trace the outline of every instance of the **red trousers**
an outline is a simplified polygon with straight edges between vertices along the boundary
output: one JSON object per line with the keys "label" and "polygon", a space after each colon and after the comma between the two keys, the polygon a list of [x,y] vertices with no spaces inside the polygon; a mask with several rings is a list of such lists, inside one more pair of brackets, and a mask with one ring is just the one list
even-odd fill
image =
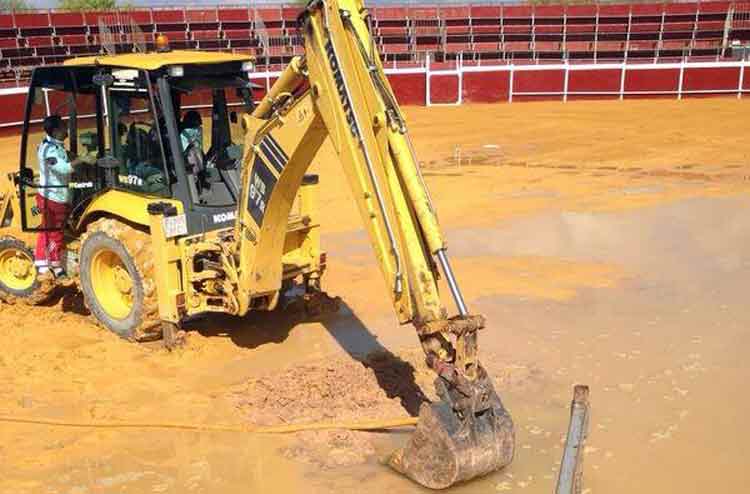
{"label": "red trousers", "polygon": [[69,210],[67,203],[60,203],[46,198],[37,193],[36,200],[37,206],[41,215],[41,227],[50,230],[38,232],[35,253],[35,264],[39,266],[60,266],[64,244],[64,237],[63,232],[64,222]]}

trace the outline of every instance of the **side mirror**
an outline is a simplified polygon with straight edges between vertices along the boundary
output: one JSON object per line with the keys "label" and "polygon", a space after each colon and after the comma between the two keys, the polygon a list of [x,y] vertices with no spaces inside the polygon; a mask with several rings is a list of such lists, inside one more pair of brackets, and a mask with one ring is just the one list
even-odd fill
{"label": "side mirror", "polygon": [[233,112],[230,112],[230,119],[231,123],[236,124],[238,121],[238,116],[236,112],[235,111],[231,111]]}

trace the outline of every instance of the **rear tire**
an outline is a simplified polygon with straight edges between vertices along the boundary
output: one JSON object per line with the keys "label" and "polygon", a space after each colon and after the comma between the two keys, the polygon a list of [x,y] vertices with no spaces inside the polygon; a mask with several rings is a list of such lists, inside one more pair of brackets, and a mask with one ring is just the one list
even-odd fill
{"label": "rear tire", "polygon": [[80,282],[85,302],[96,322],[125,339],[136,341],[158,337],[160,326],[156,288],[153,278],[153,261],[150,235],[115,219],[105,218],[90,224],[81,242],[80,261]]}
{"label": "rear tire", "polygon": [[10,303],[18,301],[30,305],[38,305],[49,299],[55,287],[54,277],[50,275],[44,276],[39,276],[34,262],[34,255],[32,249],[22,241],[12,236],[0,237],[0,299]]}

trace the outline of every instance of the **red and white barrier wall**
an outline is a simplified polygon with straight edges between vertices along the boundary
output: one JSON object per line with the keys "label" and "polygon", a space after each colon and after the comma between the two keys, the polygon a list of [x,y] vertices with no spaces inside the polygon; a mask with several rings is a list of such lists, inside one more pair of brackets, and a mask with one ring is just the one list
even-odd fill
{"label": "red and white barrier wall", "polygon": [[[411,69],[410,77],[389,73],[397,96],[411,104],[456,104],[476,102],[506,102],[536,100],[619,99],[642,97],[668,97],[677,98],[714,95],[731,95],[739,97],[750,92],[750,61],[724,61],[720,62],[630,63],[567,64],[531,65],[470,66],[447,69]],[[405,84],[411,87],[399,87]]]}
{"label": "red and white barrier wall", "polygon": [[[681,62],[669,63],[627,63],[504,65],[464,65],[460,60],[447,66],[425,63],[419,66],[386,68],[386,72],[399,102],[405,105],[420,105],[509,102],[536,100],[614,99],[653,97],[677,98],[718,95],[741,97],[750,92],[750,61]],[[0,89],[0,128],[10,129],[22,123],[27,88]],[[250,75],[254,81],[268,88],[274,81],[279,72],[258,72]]]}
{"label": "red and white barrier wall", "polygon": [[[743,93],[750,93],[750,61],[647,63],[545,64],[530,65],[465,65],[459,62],[447,66],[426,64],[414,67],[385,69],[400,105],[421,105],[506,102],[537,100],[618,99],[641,97],[670,97],[679,99],[692,96],[729,95],[741,97]],[[272,83],[278,73],[256,74],[256,81],[264,85]]]}

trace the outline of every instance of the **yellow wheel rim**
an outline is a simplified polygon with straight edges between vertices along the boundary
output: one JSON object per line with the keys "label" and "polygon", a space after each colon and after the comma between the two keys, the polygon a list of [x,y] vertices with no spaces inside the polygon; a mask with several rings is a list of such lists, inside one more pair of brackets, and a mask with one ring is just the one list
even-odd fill
{"label": "yellow wheel rim", "polygon": [[133,280],[119,255],[112,251],[104,249],[95,253],[91,262],[91,282],[94,293],[100,305],[113,319],[125,319],[130,313],[133,307],[133,297],[134,287]]}
{"label": "yellow wheel rim", "polygon": [[0,252],[0,282],[8,288],[18,291],[23,291],[32,287],[34,283],[36,275],[36,271],[33,260],[27,253],[22,250],[13,248],[9,248]]}

